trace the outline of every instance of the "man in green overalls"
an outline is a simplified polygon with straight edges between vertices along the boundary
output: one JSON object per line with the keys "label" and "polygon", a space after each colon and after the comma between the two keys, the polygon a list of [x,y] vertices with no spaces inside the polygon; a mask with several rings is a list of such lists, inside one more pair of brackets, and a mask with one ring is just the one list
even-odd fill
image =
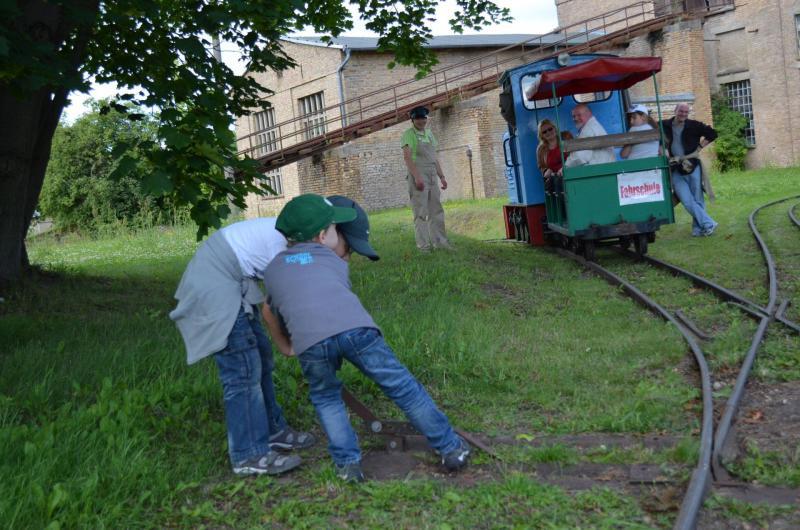
{"label": "man in green overalls", "polygon": [[436,156],[437,142],[430,129],[426,129],[428,109],[424,107],[416,107],[409,112],[413,126],[404,132],[401,141],[405,163],[408,171],[407,180],[412,209],[414,216],[416,245],[422,252],[428,252],[433,248],[452,248],[446,236],[444,220],[444,211],[441,204],[439,184],[437,184],[437,176],[442,190],[447,189],[447,182]]}

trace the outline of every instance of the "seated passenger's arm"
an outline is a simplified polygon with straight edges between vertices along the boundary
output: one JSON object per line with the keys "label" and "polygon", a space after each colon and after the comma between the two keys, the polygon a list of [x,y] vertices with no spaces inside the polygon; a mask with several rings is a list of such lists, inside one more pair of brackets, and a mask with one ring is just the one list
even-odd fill
{"label": "seated passenger's arm", "polygon": [[585,165],[587,165],[591,159],[592,155],[592,150],[581,150],[570,153],[564,164],[565,167],[575,167]]}

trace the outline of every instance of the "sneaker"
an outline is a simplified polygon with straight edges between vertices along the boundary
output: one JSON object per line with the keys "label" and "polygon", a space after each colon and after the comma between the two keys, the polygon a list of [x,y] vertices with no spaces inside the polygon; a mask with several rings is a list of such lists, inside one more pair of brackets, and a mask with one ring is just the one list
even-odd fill
{"label": "sneaker", "polygon": [[237,475],[250,475],[259,474],[278,475],[289,471],[297,467],[301,464],[301,460],[299,456],[293,455],[281,455],[273,451],[265,456],[246,460],[238,463],[233,466],[233,472]]}
{"label": "sneaker", "polygon": [[705,236],[709,236],[713,234],[719,223],[715,223],[708,228],[703,230],[702,235]]}
{"label": "sneaker", "polygon": [[337,477],[342,480],[349,483],[359,483],[364,482],[365,478],[361,469],[360,463],[352,463],[341,465],[335,464],[335,472]]}
{"label": "sneaker", "polygon": [[296,431],[289,427],[287,427],[269,438],[269,444],[271,449],[276,450],[285,450],[285,451],[301,449],[305,449],[312,446],[315,442],[315,438],[309,433]]}
{"label": "sneaker", "polygon": [[460,440],[459,445],[453,450],[442,455],[442,463],[448,471],[457,471],[463,469],[467,465],[471,450],[470,446],[463,440]]}

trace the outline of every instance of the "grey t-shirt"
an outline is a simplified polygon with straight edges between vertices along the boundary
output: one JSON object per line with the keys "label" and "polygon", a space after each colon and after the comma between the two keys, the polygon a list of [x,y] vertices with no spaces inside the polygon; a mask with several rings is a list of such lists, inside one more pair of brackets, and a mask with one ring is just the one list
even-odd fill
{"label": "grey t-shirt", "polygon": [[264,283],[268,292],[268,302],[272,310],[285,326],[294,350],[298,355],[317,343],[345,331],[361,327],[379,328],[351,289],[348,264],[327,247],[317,243],[302,243],[293,246],[276,256],[264,271]]}
{"label": "grey t-shirt", "polygon": [[673,121],[672,128],[672,134],[673,138],[671,144],[671,152],[672,156],[681,156],[685,155],[684,149],[681,138],[681,135],[684,129],[684,124],[679,124],[675,121]]}

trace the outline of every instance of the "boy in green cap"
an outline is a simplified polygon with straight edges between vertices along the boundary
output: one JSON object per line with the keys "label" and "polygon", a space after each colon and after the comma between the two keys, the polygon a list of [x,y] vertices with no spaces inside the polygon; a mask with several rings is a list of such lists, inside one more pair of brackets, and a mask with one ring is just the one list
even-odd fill
{"label": "boy in green cap", "polygon": [[441,455],[444,466],[453,472],[467,465],[471,447],[454,432],[448,419],[438,408],[422,386],[399,361],[384,340],[380,330],[351,289],[348,266],[349,258],[353,250],[377,261],[378,257],[368,242],[369,226],[366,214],[354,201],[341,197],[332,197],[330,201],[319,196],[309,194],[297,197],[288,203],[278,217],[276,227],[293,244],[273,260],[265,271],[265,283],[269,289],[267,301],[263,308],[263,315],[275,344],[284,355],[298,357],[304,376],[309,384],[310,397],[329,440],[329,451],[334,461],[337,476],[346,481],[359,482],[365,480],[360,466],[361,452],[341,395],[342,384],[336,375],[344,359],[350,361],[400,407],[417,430],[426,436],[431,446]]}

